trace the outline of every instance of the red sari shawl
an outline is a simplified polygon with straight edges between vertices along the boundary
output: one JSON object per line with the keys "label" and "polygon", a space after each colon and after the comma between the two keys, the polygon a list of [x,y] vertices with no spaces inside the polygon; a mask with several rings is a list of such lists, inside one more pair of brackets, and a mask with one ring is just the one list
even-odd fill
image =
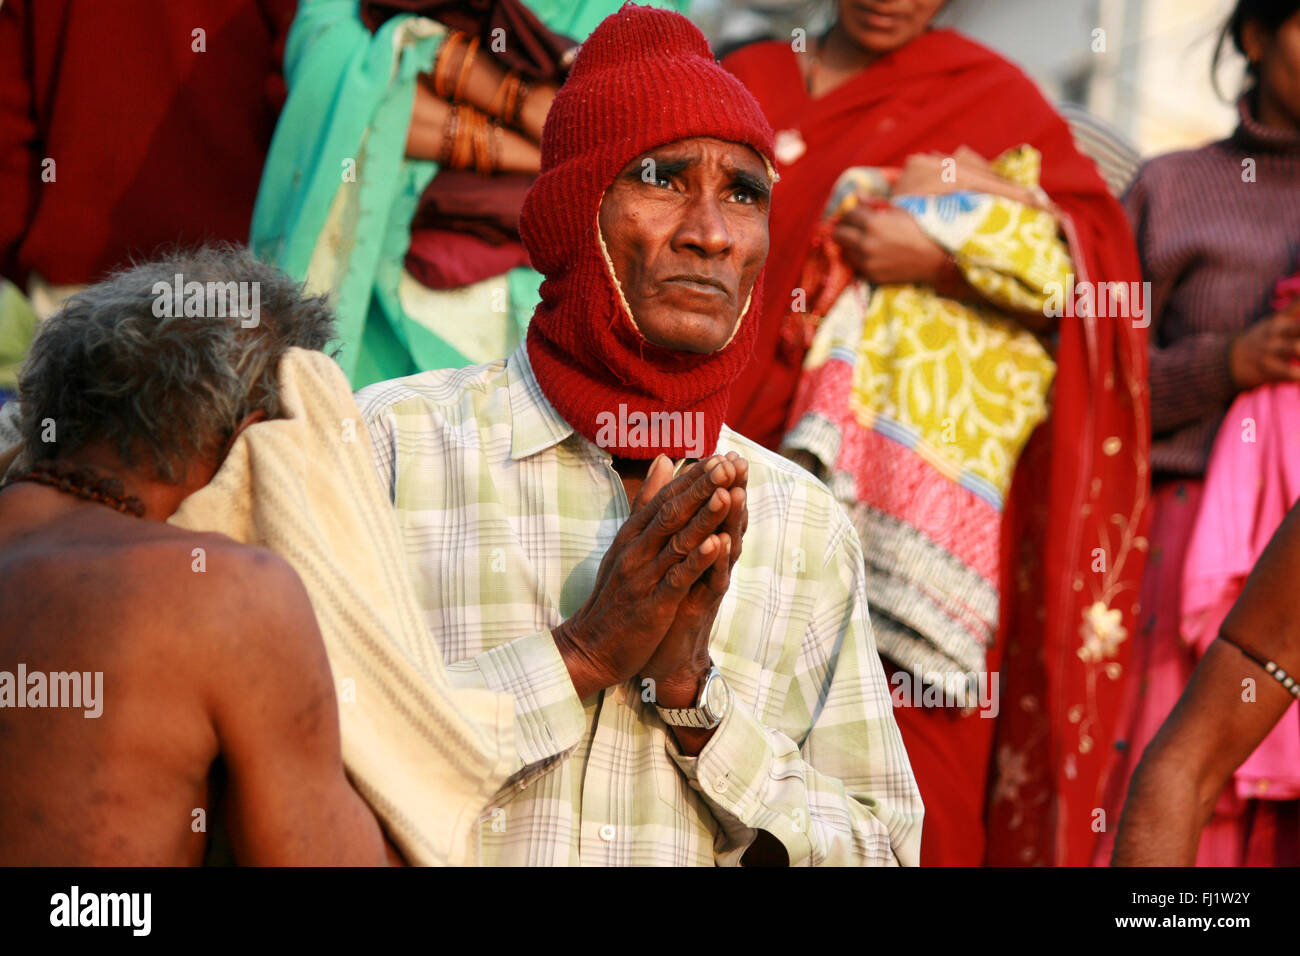
{"label": "red sari shawl", "polygon": [[[1138,586],[1145,561],[1150,432],[1145,320],[1102,313],[1076,294],[1060,323],[1052,413],[1024,450],[1004,519],[1001,706],[988,804],[988,863],[1086,865],[1099,832],[1119,822],[1097,818],[1138,609]],[[1021,71],[1000,56],[950,30],[931,30],[821,97],[810,98],[789,43],[775,42],[748,46],[723,61],[755,94],[777,134],[778,170],[770,227],[771,245],[755,357],[732,390],[728,424],[773,448],[780,440],[802,363],[780,350],[779,336],[814,230],[835,179],[849,166],[901,166],[909,154],[971,147],[987,158],[1026,142],[1042,153],[1042,186],[1062,212],[1080,291],[1089,283],[1140,281],[1140,268],[1129,224],[1090,160],[1077,151],[1067,125]]]}

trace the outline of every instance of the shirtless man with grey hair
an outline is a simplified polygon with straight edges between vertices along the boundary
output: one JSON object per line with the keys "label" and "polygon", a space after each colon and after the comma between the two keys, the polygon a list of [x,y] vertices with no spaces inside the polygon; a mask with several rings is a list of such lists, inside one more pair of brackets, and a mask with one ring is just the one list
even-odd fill
{"label": "shirtless man with grey hair", "polygon": [[[321,299],[304,299],[298,284],[239,249],[211,248],[123,271],[79,294],[43,325],[19,380],[26,459],[0,493],[0,767],[0,865],[192,864],[202,861],[219,802],[236,861],[253,864],[383,864],[388,859],[383,831],[344,773],[332,676],[312,607],[300,579],[280,556],[218,535],[188,532],[164,523],[186,497],[209,482],[242,428],[278,414],[277,365],[287,347],[321,349],[333,334],[333,317]],[[217,286],[245,291],[244,308],[211,310],[212,299],[188,293]],[[81,701],[60,699],[79,690]]]}

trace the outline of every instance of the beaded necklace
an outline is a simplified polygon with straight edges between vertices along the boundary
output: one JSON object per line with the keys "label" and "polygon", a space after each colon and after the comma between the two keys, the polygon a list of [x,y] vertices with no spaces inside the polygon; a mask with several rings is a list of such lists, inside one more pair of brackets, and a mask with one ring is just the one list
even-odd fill
{"label": "beaded necklace", "polygon": [[26,480],[42,484],[87,500],[103,504],[121,513],[143,518],[145,507],[138,497],[124,495],[121,481],[116,478],[99,474],[90,466],[78,466],[62,460],[45,460],[6,479],[3,488]]}

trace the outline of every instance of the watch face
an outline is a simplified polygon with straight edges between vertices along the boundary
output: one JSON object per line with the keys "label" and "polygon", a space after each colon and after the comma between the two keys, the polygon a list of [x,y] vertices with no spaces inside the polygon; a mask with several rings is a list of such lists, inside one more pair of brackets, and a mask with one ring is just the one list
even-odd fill
{"label": "watch face", "polygon": [[729,701],[729,691],[722,679],[720,673],[707,683],[705,703],[714,717],[720,718],[725,715]]}

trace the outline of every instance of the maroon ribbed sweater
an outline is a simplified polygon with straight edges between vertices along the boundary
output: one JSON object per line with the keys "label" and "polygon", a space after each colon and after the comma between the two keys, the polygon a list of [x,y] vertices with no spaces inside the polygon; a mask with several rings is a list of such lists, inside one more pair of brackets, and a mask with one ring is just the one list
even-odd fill
{"label": "maroon ribbed sweater", "polygon": [[[1300,133],[1263,127],[1253,119],[1244,99],[1239,104],[1241,123],[1231,137],[1198,149],[1171,153],[1148,161],[1123,200],[1135,230],[1145,278],[1151,282],[1150,378],[1153,431],[1152,464],[1155,479],[1203,475],[1216,432],[1237,390],[1228,371],[1228,347],[1234,335],[1272,311],[1267,306],[1277,280],[1296,271],[1300,247]],[[1254,159],[1254,182],[1242,182],[1245,159]]]}

